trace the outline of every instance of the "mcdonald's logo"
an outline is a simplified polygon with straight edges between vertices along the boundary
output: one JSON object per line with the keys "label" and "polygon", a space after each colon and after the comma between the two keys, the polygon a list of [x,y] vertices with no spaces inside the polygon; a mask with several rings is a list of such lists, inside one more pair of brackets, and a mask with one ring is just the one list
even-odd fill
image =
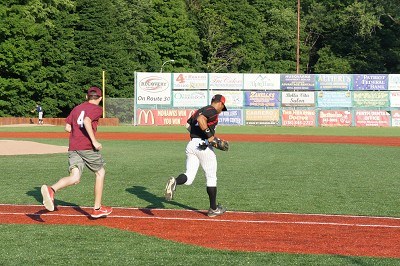
{"label": "mcdonald's logo", "polygon": [[[138,118],[138,125],[144,124],[144,125],[148,124],[153,125],[155,124],[155,120],[154,115],[152,111],[153,110],[147,110],[141,109],[143,110],[140,110]],[[144,123],[141,123],[142,119],[142,115],[144,118]],[[151,123],[149,123],[149,118],[151,118]]]}

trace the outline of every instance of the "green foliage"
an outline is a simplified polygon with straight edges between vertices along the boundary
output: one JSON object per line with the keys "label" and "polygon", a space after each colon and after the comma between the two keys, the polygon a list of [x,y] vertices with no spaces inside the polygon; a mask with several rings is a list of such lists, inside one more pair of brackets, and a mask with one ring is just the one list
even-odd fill
{"label": "green foliage", "polygon": [[154,46],[155,46],[160,57],[159,65],[161,66],[164,61],[174,59],[175,61],[173,65],[169,64],[165,65],[164,72],[171,72],[172,70],[186,72],[194,72],[200,70],[201,62],[201,58],[199,48],[199,44],[200,40],[195,28],[193,28],[186,8],[185,1],[181,0],[171,1],[153,0],[152,11],[149,15],[149,35],[152,36]]}
{"label": "green foliage", "polygon": [[[103,86],[102,72],[105,71],[106,97],[117,98],[129,98],[134,95],[134,71],[158,72],[163,62],[174,58],[174,63],[165,65],[164,72],[229,72],[252,73],[294,73],[296,69],[297,29],[297,1],[269,0],[191,0],[54,0],[50,1],[32,0],[11,0],[0,3],[0,116],[31,116],[30,110],[38,103],[42,104],[46,117],[65,117],[73,106],[84,100],[84,92],[90,86]],[[302,73],[400,73],[400,7],[396,1],[386,0],[372,0],[360,1],[302,0],[300,16],[300,65]]]}
{"label": "green foliage", "polygon": [[246,0],[234,1],[225,0],[221,1],[204,1],[201,7],[201,11],[197,14],[198,26],[200,33],[203,52],[203,57],[206,62],[206,72],[264,72],[264,51],[265,47],[262,44],[262,38],[264,30],[261,17],[257,12],[255,8],[248,4]]}

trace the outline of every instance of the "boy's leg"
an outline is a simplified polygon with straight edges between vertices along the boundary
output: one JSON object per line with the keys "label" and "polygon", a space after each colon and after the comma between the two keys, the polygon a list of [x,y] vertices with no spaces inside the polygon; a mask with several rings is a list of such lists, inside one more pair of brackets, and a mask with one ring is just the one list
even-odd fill
{"label": "boy's leg", "polygon": [[110,207],[102,206],[101,204],[102,200],[102,196],[104,184],[105,174],[105,170],[103,166],[101,169],[95,172],[96,177],[94,189],[95,199],[94,205],[94,209],[91,214],[92,219],[93,218],[99,218],[108,216],[112,212],[112,208]]}
{"label": "boy's leg", "polygon": [[70,175],[66,177],[61,178],[59,181],[51,186],[43,185],[41,188],[41,192],[43,200],[43,204],[47,210],[52,211],[54,211],[54,193],[59,190],[68,186],[79,183],[80,179],[80,172],[78,168],[74,168],[70,170]]}
{"label": "boy's leg", "polygon": [[95,178],[95,182],[94,193],[95,197],[94,204],[94,208],[97,209],[101,207],[102,196],[104,184],[105,172],[105,170],[103,166],[101,169],[96,172],[95,173],[96,177]]}
{"label": "boy's leg", "polygon": [[72,168],[69,176],[61,178],[60,180],[51,186],[54,190],[55,192],[59,190],[69,186],[78,184],[80,181],[81,173],[80,175],[80,170],[77,168]]}

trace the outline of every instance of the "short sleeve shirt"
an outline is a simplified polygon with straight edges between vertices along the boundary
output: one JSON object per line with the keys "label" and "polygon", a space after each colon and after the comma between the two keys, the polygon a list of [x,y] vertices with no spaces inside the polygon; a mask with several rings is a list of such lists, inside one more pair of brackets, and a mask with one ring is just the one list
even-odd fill
{"label": "short sleeve shirt", "polygon": [[92,128],[94,133],[96,133],[99,119],[102,115],[102,108],[98,105],[87,102],[84,102],[74,108],[66,119],[66,123],[70,124],[72,127],[69,140],[69,151],[80,150],[93,150],[94,148],[91,141],[89,136],[84,126],[83,122],[85,117],[89,117],[92,121]]}
{"label": "short sleeve shirt", "polygon": [[218,123],[218,112],[213,106],[209,105],[199,109],[188,119],[188,123],[191,124],[191,128],[190,137],[193,138],[198,138],[207,139],[206,135],[205,134],[201,129],[198,124],[197,119],[199,115],[204,115],[207,119],[207,124],[210,130],[213,134],[215,134],[215,130]]}

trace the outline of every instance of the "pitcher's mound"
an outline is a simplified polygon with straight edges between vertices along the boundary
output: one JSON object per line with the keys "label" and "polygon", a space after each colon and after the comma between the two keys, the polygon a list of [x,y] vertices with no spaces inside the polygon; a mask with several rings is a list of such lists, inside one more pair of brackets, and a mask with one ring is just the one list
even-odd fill
{"label": "pitcher's mound", "polygon": [[35,154],[44,154],[63,153],[67,153],[69,147],[65,146],[61,146],[45,144],[40,143],[31,141],[25,141],[5,140],[0,140],[0,155],[12,155]]}

